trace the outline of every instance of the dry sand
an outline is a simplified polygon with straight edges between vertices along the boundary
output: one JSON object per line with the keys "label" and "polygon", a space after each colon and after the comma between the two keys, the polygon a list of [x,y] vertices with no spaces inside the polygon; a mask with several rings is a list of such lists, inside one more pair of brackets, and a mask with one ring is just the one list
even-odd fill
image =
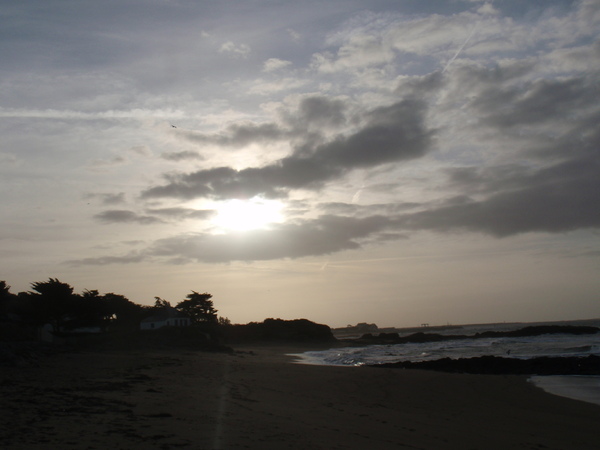
{"label": "dry sand", "polygon": [[233,354],[176,350],[90,352],[66,353],[41,359],[36,367],[0,368],[1,417],[0,424],[0,449],[287,449],[503,449],[600,449],[600,406],[550,395],[535,387],[520,376],[463,375],[396,369],[330,367],[293,364],[284,353],[299,352],[299,348],[264,347],[238,347]]}

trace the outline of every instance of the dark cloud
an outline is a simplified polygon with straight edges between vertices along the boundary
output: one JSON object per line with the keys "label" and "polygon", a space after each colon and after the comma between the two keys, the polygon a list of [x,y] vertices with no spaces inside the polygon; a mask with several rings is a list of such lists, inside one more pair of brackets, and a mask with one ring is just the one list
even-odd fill
{"label": "dark cloud", "polygon": [[[122,256],[113,256],[82,259],[68,263],[79,265],[100,265],[116,263],[129,263],[143,260],[164,259],[171,263],[197,262],[220,263],[235,261],[250,261],[325,255],[345,250],[359,249],[362,242],[393,224],[388,218],[381,216],[374,216],[363,218],[342,217],[329,215],[310,220],[304,220],[276,225],[269,229],[223,234],[209,234],[199,233],[183,235],[157,240],[145,250],[133,252]],[[383,232],[379,240],[387,238],[399,238],[398,234],[387,235]]]}
{"label": "dark cloud", "polygon": [[[305,97],[301,100],[296,110],[292,111],[279,111],[284,123],[280,124],[273,122],[259,123],[245,122],[230,125],[218,133],[208,134],[189,131],[179,133],[186,139],[195,143],[215,145],[225,147],[241,148],[256,143],[273,143],[285,140],[301,139],[305,142],[309,142],[311,137],[320,137],[319,130],[339,127],[346,123],[346,112],[347,106],[344,101],[323,96],[313,95]],[[188,152],[163,154],[168,159],[174,159],[180,156],[185,157]]]}
{"label": "dark cloud", "polygon": [[159,223],[163,221],[153,216],[139,215],[133,211],[125,210],[107,210],[95,215],[94,218],[102,222],[109,223],[137,223],[146,225],[147,224]]}
{"label": "dark cloud", "polygon": [[121,192],[116,194],[106,193],[100,193],[88,194],[83,197],[86,199],[98,199],[105,205],[111,205],[123,203],[125,202],[125,194]]}
{"label": "dark cloud", "polygon": [[491,126],[501,128],[511,128],[520,126],[544,124],[567,119],[572,121],[584,114],[588,114],[590,107],[597,107],[600,90],[596,76],[592,77],[574,77],[567,79],[537,80],[530,84],[502,88],[490,87],[473,101],[472,105],[478,113],[482,115],[483,121]]}
{"label": "dark cloud", "polygon": [[373,110],[364,116],[365,125],[354,133],[347,136],[342,135],[308,150],[305,146],[300,146],[293,154],[265,167],[244,169],[239,171],[226,167],[203,170],[187,174],[168,175],[169,184],[150,188],[142,193],[143,198],[171,197],[185,199],[208,197],[220,199],[231,198],[247,198],[259,195],[272,198],[284,196],[289,189],[317,189],[354,169],[375,167],[384,164],[422,157],[432,146],[432,131],[427,129],[424,123],[425,106],[422,102],[405,100],[386,107],[381,107]]}
{"label": "dark cloud", "polygon": [[193,219],[205,220],[215,215],[217,211],[211,210],[198,210],[190,208],[176,207],[170,207],[168,208],[148,208],[145,215],[141,215],[129,210],[110,210],[104,211],[94,216],[95,219],[105,223],[138,223],[143,225],[157,223],[163,223],[167,221]]}
{"label": "dark cloud", "polygon": [[93,257],[76,260],[65,261],[64,264],[74,266],[93,265],[98,266],[114,264],[127,264],[138,263],[143,261],[147,259],[146,255],[142,254],[138,252],[132,252],[124,256],[106,256],[94,258]]}
{"label": "dark cloud", "polygon": [[161,158],[171,161],[194,160],[202,160],[205,158],[197,152],[189,151],[181,151],[179,152],[166,152],[161,154]]}
{"label": "dark cloud", "polygon": [[333,216],[323,216],[313,220],[307,220],[279,225],[271,229],[219,235],[197,234],[158,240],[147,252],[153,256],[168,257],[185,257],[191,261],[216,262],[266,260],[322,255],[360,247],[360,240],[366,238],[373,233],[386,227],[390,221],[381,215],[362,219]]}
{"label": "dark cloud", "polygon": [[528,232],[565,232],[580,229],[600,227],[600,157],[595,154],[588,157],[564,162],[529,173],[524,173],[519,170],[510,177],[503,176],[492,178],[488,187],[481,177],[482,170],[474,168],[470,175],[467,169],[462,169],[461,178],[466,185],[480,185],[480,191],[491,192],[490,186],[497,186],[502,178],[509,180],[503,191],[493,193],[484,199],[477,201],[464,197],[461,202],[447,201],[443,205],[429,208],[420,212],[399,217],[398,224],[401,228],[420,230],[446,231],[456,229],[461,229],[486,233],[499,237],[503,237]]}
{"label": "dark cloud", "polygon": [[296,115],[291,120],[295,128],[308,128],[315,123],[320,128],[326,126],[331,126],[335,127],[343,125],[346,121],[346,113],[347,105],[342,100],[336,99],[332,99],[322,96],[312,96],[302,99]]}
{"label": "dark cloud", "polygon": [[440,71],[436,71],[422,76],[416,76],[404,77],[400,80],[396,89],[397,94],[414,98],[421,98],[424,96],[438,92],[441,87],[442,89],[444,82],[444,74]]}
{"label": "dark cloud", "polygon": [[274,142],[289,137],[290,132],[273,123],[256,124],[252,123],[245,123],[241,124],[233,124],[220,133],[214,134],[205,134],[193,132],[188,132],[183,135],[188,139],[193,142],[205,144],[212,144],[221,146],[238,147],[243,147],[253,143]]}
{"label": "dark cloud", "polygon": [[175,207],[169,208],[150,208],[145,211],[149,214],[156,215],[170,219],[207,219],[215,215],[217,211],[211,210],[198,210],[189,208]]}
{"label": "dark cloud", "polygon": [[[232,261],[270,260],[323,255],[346,250],[358,249],[367,244],[408,238],[407,232],[426,230],[438,232],[461,231],[485,233],[497,237],[503,237],[530,232],[553,233],[600,227],[600,156],[584,152],[582,156],[534,170],[515,165],[504,165],[482,169],[477,167],[457,169],[450,174],[452,190],[465,192],[441,201],[420,204],[403,202],[390,204],[358,205],[339,203],[322,203],[321,209],[338,215],[327,214],[311,220],[301,220],[273,225],[270,229],[224,234],[189,234],[158,240],[140,253],[116,257],[107,257],[80,261],[81,264],[103,264],[134,261],[142,255],[146,259],[167,259],[170,263],[195,262],[222,263]],[[188,215],[190,210],[183,208],[166,208],[147,211],[172,217]],[[124,214],[119,221],[135,221],[131,214]],[[121,216],[113,213],[113,219]],[[418,212],[407,212],[416,208]]]}
{"label": "dark cloud", "polygon": [[385,215],[391,217],[395,217],[398,213],[417,208],[422,207],[422,204],[411,202],[387,203],[362,205],[337,202],[332,202],[328,203],[321,203],[317,205],[318,209],[323,210],[326,214],[346,216],[365,217],[376,215]]}

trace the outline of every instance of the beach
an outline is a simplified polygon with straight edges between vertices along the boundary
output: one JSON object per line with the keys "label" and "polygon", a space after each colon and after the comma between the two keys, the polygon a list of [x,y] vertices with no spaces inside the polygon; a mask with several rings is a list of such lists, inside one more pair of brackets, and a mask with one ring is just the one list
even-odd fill
{"label": "beach", "polygon": [[0,389],[1,397],[0,448],[12,449],[280,449],[598,449],[598,425],[600,421],[600,406],[548,394],[527,381],[526,376],[449,374],[431,371],[361,367],[337,367],[296,364],[289,354],[304,351],[308,346],[260,345],[234,346],[233,352],[209,352],[180,349],[106,350],[65,352],[38,358],[33,362],[0,368]]}

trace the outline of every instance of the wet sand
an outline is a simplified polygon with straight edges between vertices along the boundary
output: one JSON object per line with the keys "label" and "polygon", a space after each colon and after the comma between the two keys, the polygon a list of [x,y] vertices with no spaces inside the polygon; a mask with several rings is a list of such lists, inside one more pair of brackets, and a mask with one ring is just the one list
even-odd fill
{"label": "wet sand", "polygon": [[13,449],[327,449],[597,449],[600,406],[547,394],[527,381],[525,376],[448,374],[428,371],[361,367],[331,367],[294,364],[286,354],[301,352],[301,348],[274,346],[243,346],[230,353],[213,353],[179,350],[114,351],[65,353],[39,359],[36,366],[0,367],[0,448]]}

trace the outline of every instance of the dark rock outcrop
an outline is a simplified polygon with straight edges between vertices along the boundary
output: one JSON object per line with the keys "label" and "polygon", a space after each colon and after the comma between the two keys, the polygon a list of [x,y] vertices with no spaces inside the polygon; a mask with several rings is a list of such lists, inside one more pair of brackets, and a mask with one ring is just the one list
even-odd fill
{"label": "dark rock outcrop", "polygon": [[228,342],[262,341],[305,342],[332,342],[336,341],[329,326],[312,322],[306,319],[286,320],[270,318],[260,323],[253,322],[243,325],[231,325],[222,328],[223,337]]}
{"label": "dark rock outcrop", "polygon": [[434,333],[417,332],[409,335],[400,337],[397,333],[381,333],[376,336],[370,333],[363,335],[358,339],[354,340],[356,344],[375,345],[373,344],[391,344],[414,343],[436,342],[454,340],[491,338],[512,337],[529,337],[547,334],[571,334],[575,335],[592,334],[600,333],[600,328],[589,326],[549,325],[543,325],[541,326],[531,326],[511,331],[489,331],[472,335],[445,335]]}

